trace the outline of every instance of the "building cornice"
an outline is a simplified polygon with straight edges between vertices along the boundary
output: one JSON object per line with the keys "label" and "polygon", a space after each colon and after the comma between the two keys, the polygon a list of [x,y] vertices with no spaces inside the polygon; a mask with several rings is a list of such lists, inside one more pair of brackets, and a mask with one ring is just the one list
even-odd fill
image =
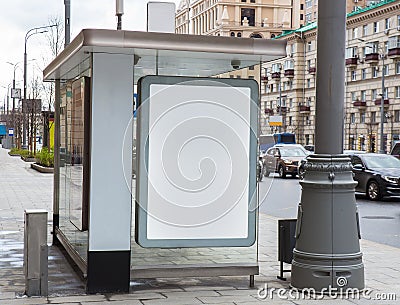
{"label": "building cornice", "polygon": [[389,4],[386,6],[377,7],[377,8],[352,16],[348,17],[347,20],[347,25],[355,25],[359,23],[362,23],[366,21],[370,21],[372,19],[382,19],[382,16],[387,14],[392,16],[394,11],[395,12],[399,12],[400,10],[400,3],[396,1],[396,3]]}

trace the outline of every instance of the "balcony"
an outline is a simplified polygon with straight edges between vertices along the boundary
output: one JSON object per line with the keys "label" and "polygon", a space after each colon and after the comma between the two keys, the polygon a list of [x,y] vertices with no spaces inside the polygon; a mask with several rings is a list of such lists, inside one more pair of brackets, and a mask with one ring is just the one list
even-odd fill
{"label": "balcony", "polygon": [[377,53],[369,53],[371,54],[366,54],[365,58],[365,62],[371,64],[377,64],[379,60],[379,54]]}
{"label": "balcony", "polygon": [[[380,99],[375,99],[374,102],[374,104],[380,106],[381,104],[381,99],[379,98]],[[389,105],[389,99],[384,99],[384,107],[388,107]]]}
{"label": "balcony", "polygon": [[400,45],[399,47],[393,48],[388,50],[388,57],[392,59],[396,59],[400,58]]}
{"label": "balcony", "polygon": [[309,73],[313,75],[317,74],[316,73],[316,67],[309,67],[308,70]]}
{"label": "balcony", "polygon": [[366,107],[366,101],[355,100],[357,101],[353,101],[353,106],[358,108],[361,109],[365,109]]}
{"label": "balcony", "polygon": [[353,57],[351,58],[347,58],[345,61],[346,66],[349,67],[353,67],[357,66],[358,60],[358,58],[357,57]]}
{"label": "balcony", "polygon": [[262,76],[261,79],[263,82],[267,82],[268,81],[268,77],[266,76]]}
{"label": "balcony", "polygon": [[274,114],[274,110],[271,108],[265,108],[264,111],[265,114],[269,115],[273,115]]}
{"label": "balcony", "polygon": [[283,114],[287,113],[287,109],[288,110],[286,106],[277,106],[277,113],[279,114],[280,111],[279,110],[281,107],[281,114]]}
{"label": "balcony", "polygon": [[310,106],[300,105],[299,108],[299,112],[303,114],[311,112],[310,111]]}
{"label": "balcony", "polygon": [[281,77],[280,72],[274,72],[271,74],[271,78],[275,80],[279,80]]}
{"label": "balcony", "polygon": [[294,76],[294,69],[286,69],[284,72],[284,76],[288,78],[293,78]]}

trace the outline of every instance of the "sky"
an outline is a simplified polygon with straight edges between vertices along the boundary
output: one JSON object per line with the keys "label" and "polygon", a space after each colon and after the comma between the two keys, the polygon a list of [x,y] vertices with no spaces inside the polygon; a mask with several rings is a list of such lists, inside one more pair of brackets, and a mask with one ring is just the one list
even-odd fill
{"label": "sky", "polygon": [[[12,86],[14,67],[6,62],[17,63],[15,71],[16,88],[23,88],[23,65],[25,36],[28,30],[37,27],[49,25],[51,19],[60,18],[64,24],[64,0],[0,0],[0,107],[2,107],[7,95],[8,88]],[[115,0],[70,0],[71,6],[71,41],[83,28],[116,29],[117,21],[115,14]],[[28,60],[27,75],[29,84],[32,77],[42,76],[42,71],[51,59],[48,43],[44,33],[31,36],[27,42],[27,54]],[[146,31],[146,12],[147,0],[124,0],[124,14],[122,18],[122,30]],[[178,7],[180,0],[165,0],[175,3]]]}

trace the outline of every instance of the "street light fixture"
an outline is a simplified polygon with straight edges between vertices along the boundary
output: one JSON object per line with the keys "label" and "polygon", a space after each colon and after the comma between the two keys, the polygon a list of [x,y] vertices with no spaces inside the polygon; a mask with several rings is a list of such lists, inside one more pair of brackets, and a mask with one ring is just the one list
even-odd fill
{"label": "street light fixture", "polygon": [[[27,130],[26,125],[25,111],[26,105],[26,95],[27,83],[26,85],[27,77],[27,42],[30,37],[36,34],[40,34],[43,33],[48,32],[48,28],[55,27],[57,26],[57,24],[53,24],[53,25],[44,26],[32,28],[33,29],[28,30],[25,36],[24,49],[24,77],[23,83],[24,81],[23,88],[24,91],[23,100],[22,110],[23,114],[23,148],[26,148],[26,143],[27,145],[26,138],[27,134],[26,133]],[[25,103],[25,108],[24,106]]]}

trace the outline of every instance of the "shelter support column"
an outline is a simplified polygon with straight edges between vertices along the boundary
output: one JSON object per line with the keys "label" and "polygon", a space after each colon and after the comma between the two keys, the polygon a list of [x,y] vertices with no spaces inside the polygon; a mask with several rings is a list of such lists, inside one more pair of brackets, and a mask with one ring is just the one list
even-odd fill
{"label": "shelter support column", "polygon": [[89,211],[89,240],[87,282],[87,293],[110,292],[128,292],[130,279],[131,241],[132,145],[133,93],[133,55],[94,53],[92,57],[91,109],[90,148],[90,188]]}
{"label": "shelter support column", "polygon": [[53,244],[55,245],[59,243],[56,234],[56,230],[59,226],[59,202],[60,198],[59,194],[60,178],[60,104],[61,100],[60,87],[60,80],[55,80],[55,86],[54,119],[55,128],[54,129],[54,167],[53,200]]}

